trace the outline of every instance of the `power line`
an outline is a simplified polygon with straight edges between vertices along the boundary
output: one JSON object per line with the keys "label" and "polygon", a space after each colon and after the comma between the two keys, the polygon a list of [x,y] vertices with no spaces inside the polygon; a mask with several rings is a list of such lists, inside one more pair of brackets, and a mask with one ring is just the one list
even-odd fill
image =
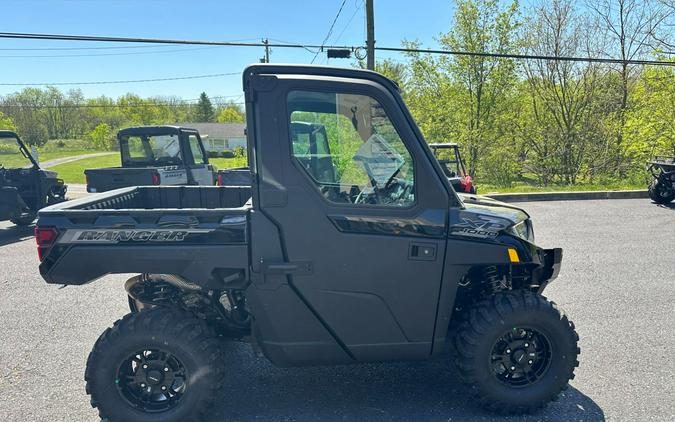
{"label": "power line", "polygon": [[231,72],[229,73],[224,73],[201,75],[184,76],[180,77],[158,78],[150,79],[128,80],[104,81],[74,82],[28,83],[0,83],[0,86],[53,86],[76,85],[95,85],[118,84],[140,83],[184,80],[210,78],[228,76],[241,75],[241,72]]}
{"label": "power line", "polygon": [[[66,109],[89,108],[138,108],[161,107],[173,107],[196,106],[198,99],[191,99],[189,100],[182,100],[170,103],[153,103],[131,104],[76,104],[54,105],[32,105],[0,104],[0,109],[12,108],[25,109]],[[216,104],[219,105],[244,105],[244,102],[228,102],[224,104]]]}
{"label": "power line", "polygon": [[147,46],[125,46],[103,47],[53,47],[31,48],[0,48],[0,51],[57,51],[88,50],[100,50],[123,49],[136,49],[149,48],[170,47],[170,45],[149,45]]}
{"label": "power line", "polygon": [[350,25],[354,18],[360,10],[361,10],[363,6],[363,2],[360,2],[358,7],[356,8],[344,27],[335,39],[335,43],[339,41],[346,30]]}
{"label": "power line", "polygon": [[[394,47],[374,47],[378,51],[384,51],[406,53],[418,53],[463,56],[518,59],[583,62],[617,64],[630,64],[664,66],[675,66],[675,62],[671,61],[649,60],[627,60],[607,58],[577,57],[495,53],[489,53],[432,49],[418,49]],[[14,33],[0,32],[0,38],[79,41],[100,42],[141,43],[172,44],[199,45],[210,45],[238,47],[265,47],[266,44],[258,42],[239,42],[217,41],[187,40],[156,39],[140,38],[110,37],[48,34]],[[351,49],[364,48],[360,46],[353,46],[270,43],[267,46],[274,48],[288,48],[319,49],[327,48],[334,49]]]}
{"label": "power line", "polygon": [[313,64],[320,51],[323,49],[323,45],[327,42],[340,15],[346,3],[346,0],[343,0],[339,9],[322,43],[320,50],[316,53],[311,62]]}
{"label": "power line", "polygon": [[[53,58],[76,57],[89,57],[112,56],[138,55],[159,54],[194,51],[218,48],[218,46],[210,46],[206,47],[202,47],[179,49],[156,51],[125,52],[115,53],[84,54],[70,54],[48,55],[0,55],[0,58]],[[168,45],[161,47],[170,47]]]}
{"label": "power line", "polygon": [[375,47],[375,50],[382,51],[412,53],[420,53],[465,56],[479,57],[500,58],[535,60],[561,61],[599,63],[616,64],[650,65],[663,66],[675,66],[675,61],[643,60],[637,60],[633,59],[627,60],[607,58],[580,57],[560,56],[533,55],[501,53],[489,53],[428,49],[417,49],[390,47]]}

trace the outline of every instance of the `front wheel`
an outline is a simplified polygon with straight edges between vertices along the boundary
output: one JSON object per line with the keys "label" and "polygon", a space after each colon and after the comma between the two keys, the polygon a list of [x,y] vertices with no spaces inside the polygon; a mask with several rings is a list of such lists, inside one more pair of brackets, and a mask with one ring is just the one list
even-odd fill
{"label": "front wheel", "polygon": [[574,371],[578,364],[577,357],[581,350],[577,346],[578,336],[571,321],[550,302],[540,295],[525,291],[499,293],[469,309],[457,330],[455,341],[458,369],[463,382],[476,392],[481,403],[488,409],[501,413],[526,413],[542,407],[556,398],[574,376]]}
{"label": "front wheel", "polygon": [[658,204],[666,204],[673,201],[675,198],[675,193],[671,187],[663,183],[656,178],[650,185],[648,189],[649,198],[653,201]]}
{"label": "front wheel", "polygon": [[101,418],[113,422],[158,421],[208,421],[208,413],[223,383],[222,361],[218,343],[201,320],[179,309],[157,308],[126,315],[100,336],[88,358],[85,376],[87,393],[91,395],[91,406],[98,408]]}

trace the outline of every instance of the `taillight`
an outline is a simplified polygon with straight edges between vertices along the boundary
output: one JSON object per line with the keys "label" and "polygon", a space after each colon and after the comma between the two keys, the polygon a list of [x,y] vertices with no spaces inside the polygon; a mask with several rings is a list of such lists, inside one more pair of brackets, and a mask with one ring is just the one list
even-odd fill
{"label": "taillight", "polygon": [[472,182],[472,177],[467,175],[463,179],[460,183],[466,193],[471,193],[473,189]]}
{"label": "taillight", "polygon": [[218,174],[217,176],[216,183],[217,186],[223,186],[223,183],[222,174]]}
{"label": "taillight", "polygon": [[38,256],[40,261],[43,261],[48,251],[52,247],[58,236],[58,232],[55,228],[51,227],[42,227],[36,226],[34,232],[37,245],[38,249]]}
{"label": "taillight", "polygon": [[160,177],[159,173],[152,173],[152,185],[159,185],[160,183]]}

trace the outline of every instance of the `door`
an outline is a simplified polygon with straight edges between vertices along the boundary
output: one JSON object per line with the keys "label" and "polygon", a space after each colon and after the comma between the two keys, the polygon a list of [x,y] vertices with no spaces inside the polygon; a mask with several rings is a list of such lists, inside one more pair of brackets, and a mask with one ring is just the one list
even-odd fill
{"label": "door", "polygon": [[351,357],[362,361],[424,358],[430,354],[445,253],[445,236],[449,198],[447,188],[436,171],[408,119],[396,94],[371,81],[329,77],[304,78],[277,75],[274,82],[259,82],[266,88],[255,92],[256,137],[259,208],[278,226],[286,253],[288,282]]}
{"label": "door", "polygon": [[188,134],[188,145],[192,158],[192,163],[187,164],[192,177],[193,183],[199,185],[215,185],[214,175],[209,166],[205,151],[204,151],[201,140],[197,134]]}

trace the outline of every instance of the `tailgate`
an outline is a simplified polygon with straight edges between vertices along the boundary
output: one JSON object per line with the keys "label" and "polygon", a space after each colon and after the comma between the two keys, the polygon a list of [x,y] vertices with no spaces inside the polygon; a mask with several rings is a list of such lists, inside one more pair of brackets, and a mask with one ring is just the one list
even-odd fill
{"label": "tailgate", "polygon": [[158,169],[153,168],[106,168],[102,169],[89,169],[85,170],[85,174],[87,183],[87,191],[91,193],[102,192],[124,187],[151,185],[157,185],[160,181]]}

